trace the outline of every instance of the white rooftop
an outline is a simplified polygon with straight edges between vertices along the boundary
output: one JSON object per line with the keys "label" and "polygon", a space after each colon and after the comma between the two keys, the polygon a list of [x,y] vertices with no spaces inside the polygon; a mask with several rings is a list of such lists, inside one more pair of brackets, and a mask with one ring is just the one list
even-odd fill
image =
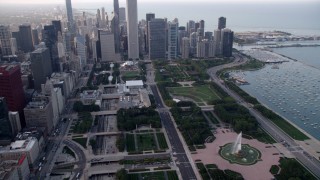
{"label": "white rooftop", "polygon": [[24,144],[26,141],[27,140],[19,140],[11,143],[11,148],[14,149],[19,149],[23,148]]}
{"label": "white rooftop", "polygon": [[143,81],[141,80],[134,80],[130,81],[126,81],[126,85],[127,87],[134,86],[143,86]]}

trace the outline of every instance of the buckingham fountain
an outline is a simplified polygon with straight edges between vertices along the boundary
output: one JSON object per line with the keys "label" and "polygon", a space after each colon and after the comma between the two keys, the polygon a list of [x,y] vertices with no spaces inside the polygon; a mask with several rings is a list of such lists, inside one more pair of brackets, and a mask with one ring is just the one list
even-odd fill
{"label": "buckingham fountain", "polygon": [[219,153],[221,157],[233,164],[248,165],[252,165],[256,163],[260,160],[261,156],[261,152],[248,144],[242,144],[242,132],[240,132],[236,138],[234,142],[226,144],[225,145],[220,147]]}

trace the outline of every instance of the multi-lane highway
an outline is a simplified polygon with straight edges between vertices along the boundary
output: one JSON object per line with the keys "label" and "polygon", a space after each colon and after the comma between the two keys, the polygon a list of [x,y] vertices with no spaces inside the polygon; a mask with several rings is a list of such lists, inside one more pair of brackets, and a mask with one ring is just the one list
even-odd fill
{"label": "multi-lane highway", "polygon": [[153,93],[162,122],[169,138],[170,144],[171,144],[173,157],[176,159],[175,162],[181,174],[183,180],[189,180],[193,179],[195,180],[197,179],[187,155],[182,143],[178,135],[177,130],[174,125],[173,121],[169,113],[168,109],[166,109],[159,94],[158,90],[156,86],[157,85],[151,85],[150,87]]}
{"label": "multi-lane highway", "polygon": [[236,60],[232,63],[211,68],[207,71],[213,81],[217,84],[240,104],[248,109],[251,114],[256,118],[262,128],[266,131],[278,142],[283,143],[288,150],[305,166],[315,175],[320,179],[320,162],[316,159],[312,157],[297,144],[294,140],[268,119],[264,117],[256,110],[252,108],[250,104],[246,103],[241,97],[231,90],[226,87],[222,82],[216,75],[219,70],[238,65],[246,61],[240,55],[236,55]]}

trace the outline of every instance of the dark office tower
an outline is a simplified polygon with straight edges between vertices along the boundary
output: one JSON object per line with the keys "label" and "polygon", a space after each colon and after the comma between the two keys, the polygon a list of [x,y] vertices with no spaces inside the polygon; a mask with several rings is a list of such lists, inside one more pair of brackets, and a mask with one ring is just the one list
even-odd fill
{"label": "dark office tower", "polygon": [[218,21],[218,29],[221,30],[225,28],[226,28],[226,18],[224,17],[220,17]]}
{"label": "dark office tower", "polygon": [[34,49],[32,36],[31,27],[29,24],[24,24],[19,26],[19,31],[20,45],[21,50],[26,53],[29,52],[33,51]]}
{"label": "dark office tower", "polygon": [[115,52],[118,53],[120,52],[120,35],[119,18],[119,4],[118,0],[114,0],[114,10],[113,27],[114,38],[115,46]]}
{"label": "dark office tower", "polygon": [[96,15],[97,21],[97,25],[96,25],[98,28],[101,27],[102,19],[101,21],[101,16],[100,9],[97,9],[97,14]]}
{"label": "dark office tower", "polygon": [[234,33],[230,29],[226,29],[226,28],[222,30],[221,35],[222,48],[222,52],[223,56],[227,57],[231,57],[232,56],[233,40]]}
{"label": "dark office tower", "polygon": [[20,44],[21,46],[21,40],[19,31],[17,32],[12,32],[12,37],[16,39],[17,46],[18,50],[21,50]]}
{"label": "dark office tower", "polygon": [[179,55],[182,51],[182,47],[183,49],[182,45],[182,41],[184,37],[188,37],[188,35],[185,27],[184,26],[180,26],[178,32],[178,53]]}
{"label": "dark office tower", "polygon": [[191,20],[189,20],[189,22],[187,24],[187,31],[188,35],[191,35],[191,33],[195,32],[195,21]]}
{"label": "dark office tower", "polygon": [[163,19],[154,19],[148,22],[149,44],[149,58],[152,59],[165,59],[166,57],[166,21]]}
{"label": "dark office tower", "polygon": [[205,21],[204,20],[200,20],[199,24],[200,22],[200,28],[204,29],[205,27]]}
{"label": "dark office tower", "polygon": [[0,132],[0,145],[6,145],[10,144],[11,141],[13,137],[13,134],[11,124],[8,115],[8,110],[5,99],[4,97],[0,97]]}
{"label": "dark office tower", "polygon": [[57,39],[58,39],[54,25],[45,25],[44,28],[42,35],[42,41],[46,43],[45,44],[49,51],[50,55],[51,65],[53,73],[54,72],[59,72],[59,62],[57,46]]}
{"label": "dark office tower", "polygon": [[23,128],[25,125],[24,117],[23,113],[23,109],[25,105],[25,100],[22,81],[21,78],[21,73],[20,66],[18,65],[1,65],[0,68],[0,97],[4,97],[6,99],[6,103],[9,111],[19,112],[21,124]]}
{"label": "dark office tower", "polygon": [[[58,37],[59,32],[63,33],[62,32],[62,28],[61,21],[59,20],[53,20],[52,23],[53,26],[55,31],[56,37]],[[57,40],[59,39],[55,39]]]}
{"label": "dark office tower", "polygon": [[33,29],[32,32],[33,42],[34,46],[39,44],[40,40],[39,39],[39,34],[37,29]]}
{"label": "dark office tower", "polygon": [[73,16],[72,5],[71,0],[66,0],[66,8],[67,12],[68,26],[68,30],[72,32],[73,33],[75,33],[75,29],[74,25]]}
{"label": "dark office tower", "polygon": [[197,32],[200,27],[200,23],[198,22],[196,23],[195,24],[195,32]]}
{"label": "dark office tower", "polygon": [[148,22],[154,19],[155,19],[155,14],[153,13],[147,13],[146,16],[146,27],[147,25],[146,29],[145,42],[145,52],[149,53],[148,52],[149,50],[149,41],[148,26]]}
{"label": "dark office tower", "polygon": [[50,77],[52,73],[52,69],[50,59],[50,54],[48,49],[46,48],[39,48],[32,52],[30,56],[31,58],[31,69],[33,76],[34,80],[34,84],[35,90],[40,91],[41,89],[41,84],[45,84],[48,76],[49,77]]}
{"label": "dark office tower", "polygon": [[206,31],[204,37],[205,35],[205,39],[209,39],[207,40],[212,41],[213,39],[213,32],[211,32],[207,31],[207,33]]}

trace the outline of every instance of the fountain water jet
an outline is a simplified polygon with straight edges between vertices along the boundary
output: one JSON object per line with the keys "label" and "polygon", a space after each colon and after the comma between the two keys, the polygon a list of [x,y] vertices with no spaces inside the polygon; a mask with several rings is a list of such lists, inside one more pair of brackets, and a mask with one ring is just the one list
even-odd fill
{"label": "fountain water jet", "polygon": [[231,154],[239,154],[239,153],[241,150],[241,146],[242,146],[241,142],[242,136],[242,132],[237,136],[236,140],[233,145],[231,150]]}

